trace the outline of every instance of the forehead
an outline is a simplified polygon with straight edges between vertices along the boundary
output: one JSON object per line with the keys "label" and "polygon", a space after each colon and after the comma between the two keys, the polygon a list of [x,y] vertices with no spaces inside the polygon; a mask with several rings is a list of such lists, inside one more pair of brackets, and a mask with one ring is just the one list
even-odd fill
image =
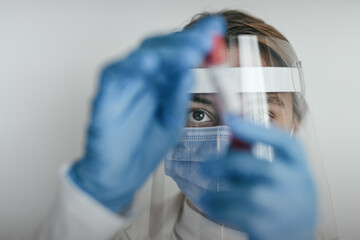
{"label": "forehead", "polygon": [[270,104],[278,105],[281,107],[286,108],[290,108],[292,105],[292,100],[291,93],[285,92],[287,93],[267,93],[267,97],[269,105]]}
{"label": "forehead", "polygon": [[[286,108],[291,106],[292,102],[291,93],[286,92],[282,93],[266,93],[268,103],[274,105],[278,105],[278,106]],[[214,103],[220,100],[219,95],[220,94],[212,93],[197,93],[193,95],[193,97],[192,101],[195,102],[200,102],[208,104],[216,104]],[[252,94],[254,93],[239,93],[241,95]]]}
{"label": "forehead", "polygon": [[258,51],[251,50],[247,49],[240,51],[238,47],[229,47],[231,48],[227,48],[224,54],[225,54],[227,61],[227,65],[230,67],[254,67],[269,66],[269,65],[262,56],[262,55],[263,54]]}
{"label": "forehead", "polygon": [[251,67],[249,66],[256,67],[264,66],[271,67],[269,66],[278,67],[289,67],[299,60],[298,59],[294,50],[291,45],[287,40],[283,40],[278,38],[261,36],[257,35],[252,35],[244,34],[246,35],[229,36],[227,40],[228,44],[227,48],[223,51],[227,57],[229,65],[236,67],[236,66]]}

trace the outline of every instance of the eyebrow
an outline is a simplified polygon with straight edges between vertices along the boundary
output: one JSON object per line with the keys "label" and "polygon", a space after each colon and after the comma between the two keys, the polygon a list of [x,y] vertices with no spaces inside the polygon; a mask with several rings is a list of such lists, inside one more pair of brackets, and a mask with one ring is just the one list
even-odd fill
{"label": "eyebrow", "polygon": [[267,96],[267,101],[270,105],[271,104],[277,105],[283,108],[285,107],[285,105],[283,101],[277,96],[270,96],[268,98]]}
{"label": "eyebrow", "polygon": [[[267,99],[268,104],[271,104],[276,105],[283,108],[285,107],[285,105],[281,98],[280,98],[277,96],[268,96]],[[194,95],[192,100],[191,101],[208,105],[213,105],[213,102],[205,98],[198,96]]]}
{"label": "eyebrow", "polygon": [[205,98],[203,98],[199,96],[194,95],[192,100],[191,101],[200,103],[209,105],[213,105],[213,102]]}

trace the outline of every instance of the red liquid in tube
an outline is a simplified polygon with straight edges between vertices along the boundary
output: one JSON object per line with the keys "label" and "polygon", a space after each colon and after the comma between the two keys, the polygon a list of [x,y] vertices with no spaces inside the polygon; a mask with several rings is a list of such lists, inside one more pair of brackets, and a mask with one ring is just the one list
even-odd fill
{"label": "red liquid in tube", "polygon": [[[205,65],[208,66],[215,66],[220,65],[224,63],[226,59],[226,46],[224,38],[222,36],[218,35],[213,38],[213,46],[209,54],[206,56],[205,61]],[[237,138],[233,136],[232,135],[231,142],[231,147],[237,149],[247,150],[251,151],[251,145],[248,143]]]}

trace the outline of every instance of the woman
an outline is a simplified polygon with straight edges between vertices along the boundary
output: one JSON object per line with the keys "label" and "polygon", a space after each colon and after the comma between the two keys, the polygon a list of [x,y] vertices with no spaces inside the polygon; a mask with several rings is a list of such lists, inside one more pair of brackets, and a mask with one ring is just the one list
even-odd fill
{"label": "woman", "polygon": [[[306,163],[306,158],[301,146],[292,134],[297,132],[306,110],[306,104],[302,96],[301,84],[293,84],[294,79],[301,83],[301,68],[289,42],[276,29],[257,18],[236,10],[226,10],[212,14],[206,13],[197,15],[183,31],[146,39],[140,46],[126,57],[105,67],[101,75],[98,93],[94,99],[85,153],[82,159],[63,169],[63,185],[52,214],[40,230],[37,239],[108,239],[114,236],[118,239],[311,239],[315,237],[317,221],[317,205],[315,188]],[[227,43],[226,69],[238,69],[248,80],[261,75],[262,80],[291,77],[291,87],[280,84],[269,86],[258,84],[250,91],[233,87],[243,105],[240,118],[227,112],[227,106],[223,104],[224,93],[197,86],[206,69],[193,69],[210,63],[205,61],[210,57],[214,38],[224,36]],[[154,171],[156,171],[149,203],[150,210],[139,216],[133,215],[135,194]],[[182,193],[168,198],[166,178],[159,174],[163,165],[158,163],[165,157],[165,171],[177,184]],[[243,42],[252,43],[257,42],[249,53]],[[237,36],[245,34],[253,36],[244,40]]]}

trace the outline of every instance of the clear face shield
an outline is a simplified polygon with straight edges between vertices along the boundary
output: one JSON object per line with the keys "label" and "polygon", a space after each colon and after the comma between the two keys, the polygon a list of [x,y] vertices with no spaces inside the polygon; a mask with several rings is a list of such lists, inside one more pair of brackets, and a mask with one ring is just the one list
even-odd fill
{"label": "clear face shield", "polygon": [[290,135],[299,139],[307,149],[311,171],[316,182],[318,194],[319,221],[317,227],[317,239],[338,239],[332,205],[324,167],[317,146],[315,131],[310,121],[308,110],[304,97],[304,89],[302,68],[292,47],[288,42],[273,38],[258,37],[253,35],[240,35],[227,38],[227,50],[221,53],[221,62],[210,66],[204,66],[193,70],[196,83],[191,92],[192,96],[189,107],[186,125],[182,136],[175,147],[170,151],[152,177],[148,192],[143,194],[143,198],[150,197],[150,203],[145,220],[146,227],[142,229],[147,239],[247,239],[247,235],[220,222],[215,222],[209,219],[206,212],[203,208],[200,200],[205,191],[221,191],[222,185],[219,179],[212,179],[202,174],[201,164],[211,159],[221,161],[230,147],[246,149],[259,158],[269,162],[273,161],[274,152],[271,146],[259,143],[251,146],[240,139],[234,138],[229,127],[224,124],[223,118],[224,114],[229,113],[235,114],[244,119],[267,128],[275,126],[284,130]]}

